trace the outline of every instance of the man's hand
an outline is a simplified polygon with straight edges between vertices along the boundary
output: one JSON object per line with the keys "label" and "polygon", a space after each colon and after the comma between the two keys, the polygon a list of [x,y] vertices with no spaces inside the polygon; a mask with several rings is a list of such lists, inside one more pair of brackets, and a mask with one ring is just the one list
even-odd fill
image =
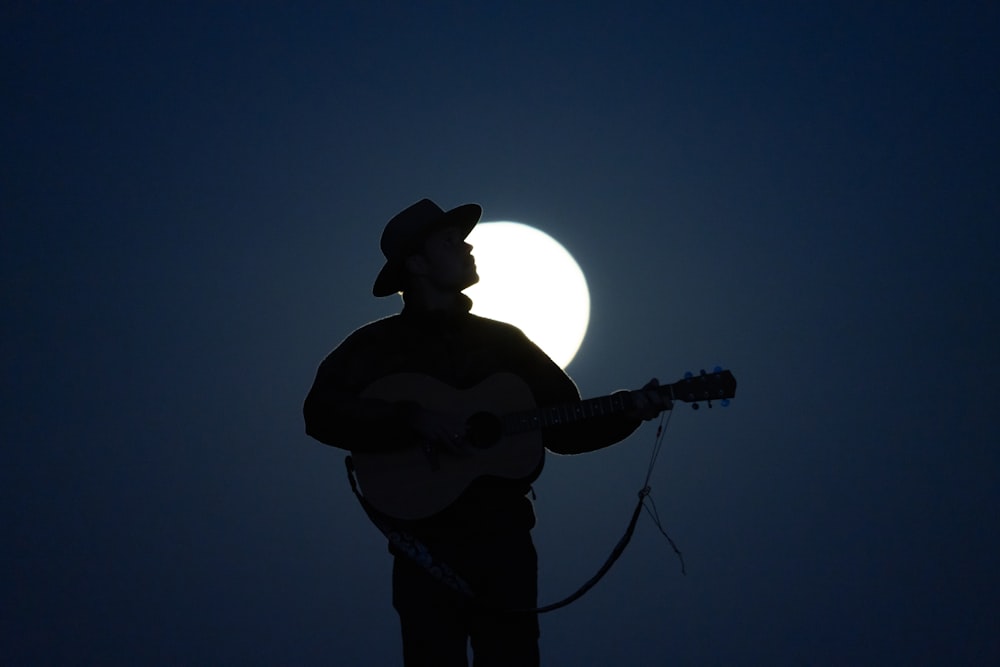
{"label": "man's hand", "polygon": [[659,384],[657,379],[653,378],[639,390],[633,390],[631,394],[636,408],[630,414],[635,417],[648,421],[656,417],[663,411],[672,407],[672,403],[667,398],[666,400],[658,390]]}

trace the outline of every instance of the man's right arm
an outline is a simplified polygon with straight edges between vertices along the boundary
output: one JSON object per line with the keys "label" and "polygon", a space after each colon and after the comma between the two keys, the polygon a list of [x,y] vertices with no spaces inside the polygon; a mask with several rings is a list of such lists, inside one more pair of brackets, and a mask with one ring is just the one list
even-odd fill
{"label": "man's right arm", "polygon": [[303,411],[306,434],[325,444],[355,451],[380,451],[400,446],[412,438],[412,426],[418,415],[419,407],[416,403],[405,401],[392,402],[374,398],[362,397],[365,388],[387,371],[381,367],[380,360],[384,358],[366,337],[356,332],[323,360],[318,369],[312,386],[304,402]]}

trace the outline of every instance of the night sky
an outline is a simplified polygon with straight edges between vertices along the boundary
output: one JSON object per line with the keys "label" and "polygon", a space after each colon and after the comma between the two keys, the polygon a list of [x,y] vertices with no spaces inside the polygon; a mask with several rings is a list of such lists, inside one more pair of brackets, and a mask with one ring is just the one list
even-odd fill
{"label": "night sky", "polygon": [[[343,473],[343,454],[305,436],[300,407],[320,359],[355,327],[399,310],[399,298],[374,299],[370,287],[382,263],[377,240],[388,217],[424,196],[446,208],[478,201],[487,220],[516,220],[545,230],[575,255],[591,287],[591,328],[569,371],[586,397],[722,364],[740,381],[729,409],[675,410],[651,481],[656,508],[686,561],[687,574],[649,517],[644,514],[632,544],[606,579],[580,602],[541,618],[544,665],[987,665],[1000,663],[1000,442],[995,394],[1000,377],[1000,5],[994,2],[238,3],[75,3],[13,1],[0,9],[3,416],[0,665],[393,665],[401,656],[384,540],[356,504]],[[581,457],[551,457],[536,487],[541,603],[567,596],[599,567],[624,530],[646,470],[656,430],[650,423],[619,446]]]}

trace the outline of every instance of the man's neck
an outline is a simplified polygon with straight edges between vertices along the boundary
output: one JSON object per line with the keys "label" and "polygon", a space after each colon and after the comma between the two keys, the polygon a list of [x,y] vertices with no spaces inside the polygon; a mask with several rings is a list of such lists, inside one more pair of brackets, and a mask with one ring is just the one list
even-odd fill
{"label": "man's neck", "polygon": [[416,310],[429,312],[436,311],[446,312],[463,311],[468,311],[468,298],[460,292],[447,292],[430,289],[423,289],[410,292],[404,294],[404,301],[407,307]]}

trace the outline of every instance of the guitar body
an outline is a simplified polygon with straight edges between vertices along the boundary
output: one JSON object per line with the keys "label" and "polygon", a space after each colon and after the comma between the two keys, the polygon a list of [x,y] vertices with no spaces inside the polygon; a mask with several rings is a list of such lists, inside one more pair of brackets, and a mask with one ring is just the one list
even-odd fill
{"label": "guitar body", "polygon": [[499,373],[468,389],[457,389],[432,377],[417,373],[401,373],[387,376],[367,387],[361,396],[391,401],[416,401],[424,408],[463,415],[474,431],[477,423],[488,423],[495,427],[487,438],[471,437],[475,445],[470,453],[458,456],[439,449],[430,457],[424,443],[418,441],[394,451],[382,453],[352,452],[358,482],[368,502],[386,515],[401,519],[416,519],[428,517],[448,507],[479,477],[492,476],[514,480],[531,479],[537,472],[545,454],[541,432],[536,430],[508,434],[503,432],[499,418],[506,414],[529,410],[535,407],[533,395],[527,383],[511,373]]}

